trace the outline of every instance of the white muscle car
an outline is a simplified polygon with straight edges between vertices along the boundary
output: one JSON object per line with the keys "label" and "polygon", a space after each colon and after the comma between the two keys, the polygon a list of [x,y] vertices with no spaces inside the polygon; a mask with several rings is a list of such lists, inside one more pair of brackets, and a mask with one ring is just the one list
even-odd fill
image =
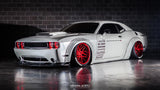
{"label": "white muscle car", "polygon": [[45,65],[47,66],[60,64],[62,65],[69,64],[72,66],[87,66],[85,65],[96,63],[110,61],[124,59],[128,59],[131,57],[138,58],[142,58],[143,54],[147,47],[147,39],[145,35],[139,32],[133,30],[127,26],[119,22],[109,21],[84,21],[80,22],[76,22],[69,25],[64,28],[59,32],[43,32],[39,33],[35,36],[20,39],[15,42],[15,46],[14,50],[16,55],[20,61],[21,66],[22,65],[37,66],[41,66]]}

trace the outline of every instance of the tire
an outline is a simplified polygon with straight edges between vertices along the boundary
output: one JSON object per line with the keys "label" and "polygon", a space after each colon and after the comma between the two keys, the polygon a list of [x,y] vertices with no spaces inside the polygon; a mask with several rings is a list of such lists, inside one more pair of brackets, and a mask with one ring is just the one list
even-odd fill
{"label": "tire", "polygon": [[85,66],[89,64],[90,64],[91,60],[91,56],[92,56],[90,47],[89,46],[89,45],[83,42],[84,43],[80,43],[77,45],[76,46],[73,51],[72,54],[71,61],[70,65],[73,66]]}
{"label": "tire", "polygon": [[142,58],[143,56],[143,45],[141,41],[136,41],[132,49],[131,58],[138,59]]}

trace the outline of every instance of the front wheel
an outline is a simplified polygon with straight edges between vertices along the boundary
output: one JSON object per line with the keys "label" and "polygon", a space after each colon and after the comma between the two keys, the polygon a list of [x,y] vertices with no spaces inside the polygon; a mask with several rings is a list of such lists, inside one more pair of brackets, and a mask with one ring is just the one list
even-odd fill
{"label": "front wheel", "polygon": [[72,53],[71,67],[72,66],[85,66],[89,64],[91,60],[91,50],[88,44],[87,44],[83,42],[84,43],[79,43],[74,49]]}
{"label": "front wheel", "polygon": [[143,56],[143,45],[141,41],[136,41],[132,49],[131,59],[132,58],[142,58]]}

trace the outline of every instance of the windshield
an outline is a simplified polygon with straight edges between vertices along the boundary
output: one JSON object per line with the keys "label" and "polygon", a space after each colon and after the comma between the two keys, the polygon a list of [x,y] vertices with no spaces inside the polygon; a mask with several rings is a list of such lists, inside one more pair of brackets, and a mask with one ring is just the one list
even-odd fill
{"label": "windshield", "polygon": [[70,33],[94,33],[97,27],[98,27],[98,23],[79,23],[75,24],[72,24],[63,29],[62,30],[62,31]]}

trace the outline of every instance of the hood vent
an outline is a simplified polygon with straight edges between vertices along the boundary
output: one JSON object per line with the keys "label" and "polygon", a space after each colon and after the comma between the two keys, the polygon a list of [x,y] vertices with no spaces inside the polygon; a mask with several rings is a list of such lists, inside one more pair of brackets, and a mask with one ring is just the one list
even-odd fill
{"label": "hood vent", "polygon": [[39,32],[41,33],[37,33],[36,35],[41,36],[50,36],[59,35],[63,35],[67,33],[65,32]]}

